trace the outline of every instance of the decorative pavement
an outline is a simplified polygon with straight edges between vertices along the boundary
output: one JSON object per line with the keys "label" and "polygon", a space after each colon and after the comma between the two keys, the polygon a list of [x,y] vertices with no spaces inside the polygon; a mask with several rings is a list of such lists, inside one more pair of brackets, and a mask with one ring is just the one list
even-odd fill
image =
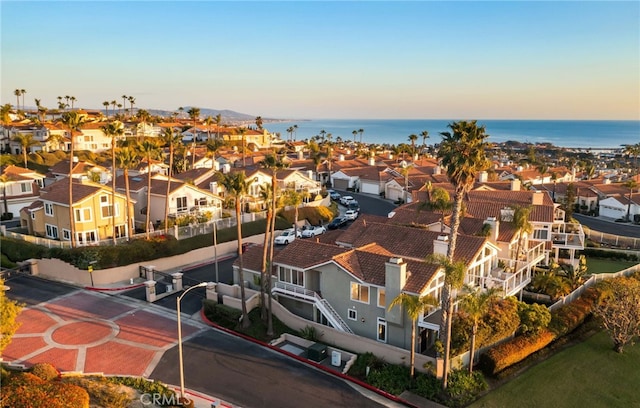
{"label": "decorative pavement", "polygon": [[[138,304],[100,293],[79,290],[23,310],[17,319],[22,324],[3,354],[3,360],[29,365],[45,361],[56,366],[59,370],[110,375],[131,375],[148,377],[160,360],[164,352],[177,344],[177,323],[175,314],[148,304]],[[184,341],[201,331],[206,326],[182,318],[182,335]]]}

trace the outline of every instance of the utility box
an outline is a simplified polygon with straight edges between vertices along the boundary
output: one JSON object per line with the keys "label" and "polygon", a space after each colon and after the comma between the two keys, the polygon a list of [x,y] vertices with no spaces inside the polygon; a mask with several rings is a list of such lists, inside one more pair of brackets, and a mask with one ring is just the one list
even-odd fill
{"label": "utility box", "polygon": [[331,360],[332,367],[333,366],[337,367],[341,366],[341,353],[338,351],[334,351],[336,350],[332,351]]}
{"label": "utility box", "polygon": [[316,343],[312,345],[307,349],[307,357],[308,359],[316,362],[320,362],[326,358],[327,358],[327,345],[320,343]]}

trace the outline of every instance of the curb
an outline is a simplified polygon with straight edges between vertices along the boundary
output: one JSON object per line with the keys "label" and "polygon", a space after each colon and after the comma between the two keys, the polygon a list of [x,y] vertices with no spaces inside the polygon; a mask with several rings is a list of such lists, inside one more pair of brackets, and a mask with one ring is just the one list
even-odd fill
{"label": "curb", "polygon": [[113,288],[103,288],[87,286],[84,287],[85,290],[98,291],[98,292],[105,291],[124,291],[133,289],[141,287],[145,285],[144,283],[123,287]]}
{"label": "curb", "polygon": [[411,408],[420,408],[410,402],[372,386],[360,380],[347,375],[324,366],[320,364],[306,359],[282,349],[240,333],[234,331],[218,325],[215,323],[210,321],[205,315],[203,307],[200,311],[201,318],[204,323],[227,333],[244,339],[259,345],[270,349],[292,358],[302,363],[306,364],[347,381],[349,381],[355,384],[378,394],[390,400],[404,405]]}

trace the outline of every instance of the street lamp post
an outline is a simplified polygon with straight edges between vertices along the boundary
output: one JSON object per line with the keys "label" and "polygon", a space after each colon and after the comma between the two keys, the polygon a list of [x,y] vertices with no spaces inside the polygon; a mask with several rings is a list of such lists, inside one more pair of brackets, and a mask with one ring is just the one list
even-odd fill
{"label": "street lamp post", "polygon": [[185,392],[184,379],[184,375],[182,342],[181,321],[181,316],[180,303],[183,297],[191,290],[199,287],[203,287],[207,286],[207,282],[202,282],[194,286],[187,288],[181,295],[177,297],[177,314],[178,336],[179,362],[180,383],[181,391],[181,398],[184,398]]}

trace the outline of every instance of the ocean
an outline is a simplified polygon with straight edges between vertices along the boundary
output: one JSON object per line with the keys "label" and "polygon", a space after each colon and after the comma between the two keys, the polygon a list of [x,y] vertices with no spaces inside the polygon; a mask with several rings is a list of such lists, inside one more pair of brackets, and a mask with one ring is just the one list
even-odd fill
{"label": "ocean", "polygon": [[[510,140],[532,143],[551,143],[556,146],[571,148],[585,148],[610,149],[619,148],[623,145],[640,143],[640,121],[584,120],[478,120],[478,125],[484,125],[489,136],[488,142],[504,142]],[[280,133],[282,139],[286,141],[289,136],[286,129],[294,125],[298,126],[295,135],[296,140],[304,140],[320,134],[321,130],[331,133],[334,142],[339,135],[344,140],[353,140],[353,130],[363,129],[362,142],[367,143],[392,144],[409,143],[408,136],[415,133],[418,137],[417,144],[422,144],[421,131],[430,132],[426,144],[439,143],[441,139],[440,132],[448,131],[447,125],[453,120],[389,119],[315,119],[286,122],[272,122],[264,123],[264,127],[272,133]],[[360,142],[360,133],[355,136]]]}

